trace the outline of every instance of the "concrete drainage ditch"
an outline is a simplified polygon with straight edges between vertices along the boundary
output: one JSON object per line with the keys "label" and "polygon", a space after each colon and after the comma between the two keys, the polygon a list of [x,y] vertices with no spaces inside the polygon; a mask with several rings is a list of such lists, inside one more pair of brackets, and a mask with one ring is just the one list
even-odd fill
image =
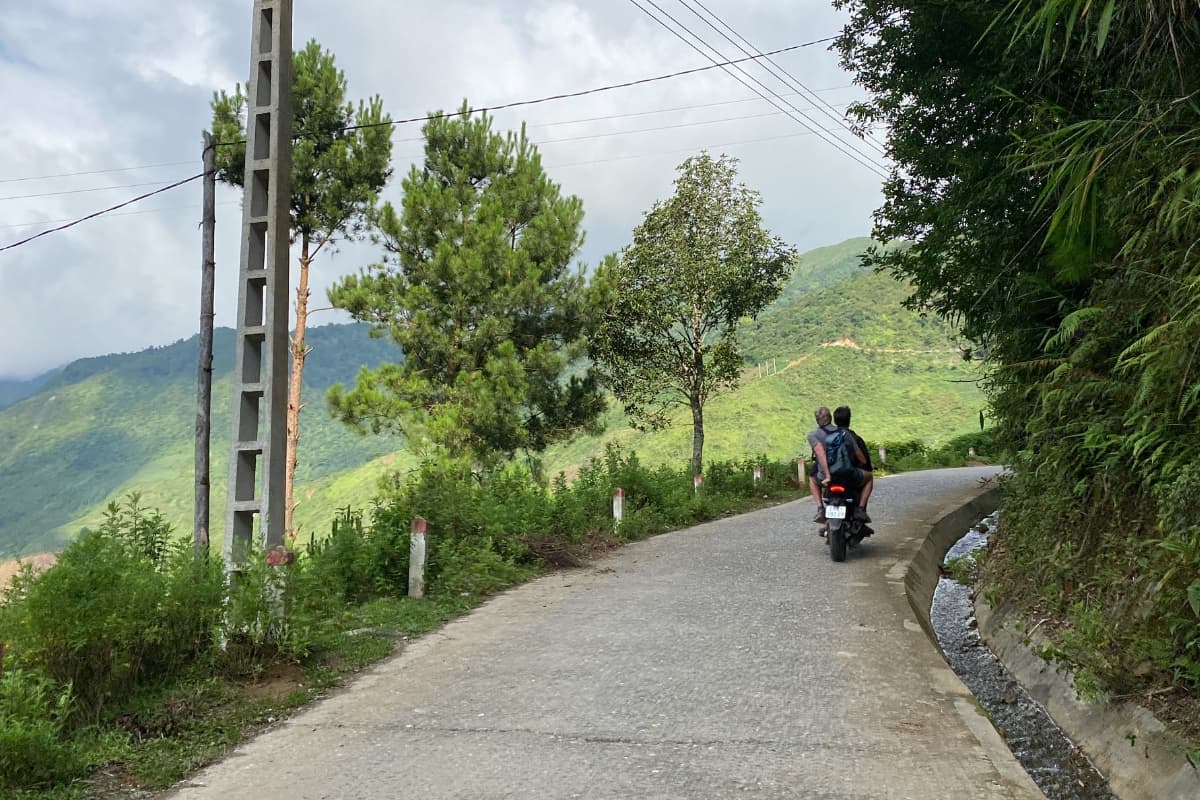
{"label": "concrete drainage ditch", "polygon": [[[1055,723],[1043,707],[1015,679],[981,639],[975,617],[970,588],[949,577],[942,577],[935,590],[930,614],[932,627],[945,658],[962,681],[972,692],[1015,756],[1048,800],[1115,800],[1106,780],[1081,750]],[[986,545],[987,534],[973,529],[952,546],[945,561],[967,556]],[[994,516],[976,527],[994,527]]]}

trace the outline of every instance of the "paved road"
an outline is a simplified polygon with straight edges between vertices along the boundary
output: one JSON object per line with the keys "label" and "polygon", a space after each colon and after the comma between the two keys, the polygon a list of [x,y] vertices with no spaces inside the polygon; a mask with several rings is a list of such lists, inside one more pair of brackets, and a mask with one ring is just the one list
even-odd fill
{"label": "paved road", "polygon": [[811,502],[795,503],[683,530],[628,547],[591,568],[552,575],[504,594],[367,673],[349,688],[252,741],[174,792],[176,800],[441,798],[1040,798],[916,622],[903,590],[903,567],[935,519],[975,494],[992,470],[968,469],[915,473],[881,480],[871,506],[879,534],[842,564],[833,564],[810,523]]}

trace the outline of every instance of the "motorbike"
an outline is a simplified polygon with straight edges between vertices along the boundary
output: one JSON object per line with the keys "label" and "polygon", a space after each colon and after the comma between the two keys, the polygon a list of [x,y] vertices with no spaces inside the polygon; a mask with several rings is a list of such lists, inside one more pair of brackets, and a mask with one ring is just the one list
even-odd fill
{"label": "motorbike", "polygon": [[844,562],[847,555],[847,550],[858,546],[863,540],[875,532],[854,513],[859,503],[857,492],[837,483],[832,483],[822,489],[822,500],[825,507],[826,520],[823,533],[830,550],[831,557],[834,562]]}

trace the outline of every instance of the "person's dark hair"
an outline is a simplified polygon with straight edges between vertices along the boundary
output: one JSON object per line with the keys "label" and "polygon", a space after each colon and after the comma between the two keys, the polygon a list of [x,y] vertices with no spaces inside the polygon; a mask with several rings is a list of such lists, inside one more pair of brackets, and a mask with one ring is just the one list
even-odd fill
{"label": "person's dark hair", "polygon": [[814,413],[815,420],[817,425],[822,427],[830,424],[832,418],[829,409],[823,406],[816,409]]}
{"label": "person's dark hair", "polygon": [[833,415],[834,424],[835,424],[839,427],[849,427],[851,418],[851,409],[847,406],[840,406],[834,410]]}

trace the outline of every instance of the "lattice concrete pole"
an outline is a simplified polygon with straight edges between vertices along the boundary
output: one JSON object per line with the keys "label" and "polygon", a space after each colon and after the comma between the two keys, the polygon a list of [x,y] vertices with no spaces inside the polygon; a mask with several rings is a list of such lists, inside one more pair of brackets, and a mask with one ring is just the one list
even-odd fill
{"label": "lattice concrete pole", "polygon": [[235,570],[242,564],[253,541],[254,523],[258,517],[260,545],[264,551],[283,543],[289,308],[289,220],[291,181],[292,0],[254,0],[249,85],[247,103],[245,180],[233,397],[233,434],[224,551],[227,569]]}

